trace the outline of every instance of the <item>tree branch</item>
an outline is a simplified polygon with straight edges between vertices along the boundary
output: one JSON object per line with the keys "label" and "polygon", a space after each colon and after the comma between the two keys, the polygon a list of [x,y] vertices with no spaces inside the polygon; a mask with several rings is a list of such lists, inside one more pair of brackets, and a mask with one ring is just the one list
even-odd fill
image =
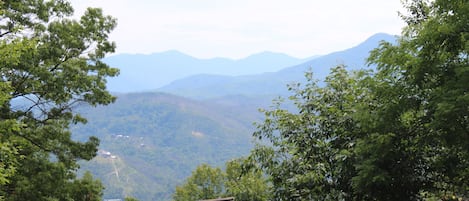
{"label": "tree branch", "polygon": [[38,143],[37,143],[32,139],[19,133],[18,132],[18,136],[22,137],[23,138],[35,146],[44,151],[48,152],[52,152],[53,151],[44,147]]}
{"label": "tree branch", "polygon": [[0,37],[2,37],[8,34],[12,33],[13,32],[9,30],[5,32],[0,34]]}

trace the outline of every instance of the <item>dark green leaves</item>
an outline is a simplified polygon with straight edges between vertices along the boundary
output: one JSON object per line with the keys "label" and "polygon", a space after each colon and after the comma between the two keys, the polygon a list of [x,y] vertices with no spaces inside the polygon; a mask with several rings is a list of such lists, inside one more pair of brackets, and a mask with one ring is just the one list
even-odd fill
{"label": "dark green leaves", "polygon": [[296,93],[291,98],[299,111],[291,112],[277,107],[272,110],[265,111],[266,119],[264,124],[258,124],[258,130],[254,135],[262,139],[266,138],[274,148],[259,145],[253,152],[253,157],[257,159],[270,177],[273,185],[274,197],[279,200],[303,200],[318,199],[326,197],[333,200],[354,198],[354,193],[351,186],[351,179],[355,171],[352,165],[355,160],[353,150],[357,143],[357,138],[362,136],[361,125],[355,118],[360,114],[362,109],[371,107],[374,103],[370,97],[367,87],[370,81],[367,72],[357,72],[352,75],[341,66],[332,69],[331,75],[326,78],[326,86],[321,88],[310,78],[304,87],[296,85],[290,87]]}
{"label": "dark green leaves", "polygon": [[[254,134],[266,146],[259,146],[253,152],[253,156],[261,165],[270,177],[273,184],[274,197],[279,200],[382,200],[467,199],[469,190],[468,176],[469,168],[469,100],[468,96],[469,66],[468,52],[469,24],[469,2],[459,0],[438,0],[434,1],[414,0],[404,3],[409,12],[404,18],[408,24],[397,44],[383,43],[370,54],[369,63],[377,66],[377,73],[370,75],[363,71],[352,75],[341,67],[333,68],[331,74],[325,81],[327,86],[319,87],[313,82],[308,82],[303,88],[298,84],[289,88],[295,93],[291,98],[298,109],[294,113],[283,109],[277,105],[271,110],[264,111],[266,119]],[[305,75],[311,81],[311,74]]]}
{"label": "dark green leaves", "polygon": [[[2,21],[0,25],[0,108],[0,154],[0,195],[6,200],[70,200],[67,186],[85,186],[92,181],[86,174],[83,182],[69,182],[75,178],[74,171],[78,168],[77,161],[81,159],[89,160],[95,156],[99,140],[93,136],[86,142],[77,142],[71,139],[69,125],[87,121],[73,111],[78,104],[100,105],[112,103],[115,99],[106,89],[106,78],[118,75],[118,70],[110,67],[100,61],[106,54],[114,51],[116,45],[108,40],[108,35],[116,25],[115,19],[102,13],[101,9],[90,8],[79,21],[69,18],[74,12],[68,1],[58,0],[41,1],[34,0],[12,1],[0,1],[0,12]],[[87,197],[82,200],[100,200],[102,187],[90,186],[95,190],[93,198]]]}

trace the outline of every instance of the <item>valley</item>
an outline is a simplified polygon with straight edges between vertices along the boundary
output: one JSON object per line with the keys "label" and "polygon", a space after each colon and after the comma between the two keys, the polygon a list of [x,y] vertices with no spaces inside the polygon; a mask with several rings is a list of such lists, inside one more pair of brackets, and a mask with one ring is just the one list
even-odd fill
{"label": "valley", "polygon": [[[150,200],[170,200],[176,185],[181,184],[191,173],[194,168],[203,163],[222,167],[225,161],[247,155],[251,149],[254,141],[252,134],[255,129],[254,122],[261,122],[263,117],[258,108],[268,108],[274,99],[280,96],[287,99],[289,94],[286,84],[304,81],[304,73],[310,69],[318,80],[323,79],[331,67],[344,63],[352,70],[366,67],[365,61],[369,51],[378,46],[380,40],[392,41],[395,37],[385,34],[376,34],[361,44],[346,50],[333,53],[289,66],[271,72],[253,73],[249,75],[223,74],[204,72],[200,73],[196,72],[188,73],[185,78],[176,79],[161,87],[150,80],[164,79],[165,71],[163,67],[159,76],[156,68],[142,74],[134,80],[120,80],[118,84],[111,80],[108,87],[115,90],[118,99],[115,103],[107,106],[92,107],[84,106],[78,108],[78,112],[88,119],[88,123],[84,125],[77,125],[72,128],[75,140],[85,140],[89,136],[97,136],[101,141],[98,154],[92,161],[82,162],[80,172],[89,171],[105,184],[104,199],[110,199],[131,196],[143,201]],[[134,62],[127,60],[121,68],[129,69]],[[119,59],[117,54],[112,60],[129,59],[128,54]],[[126,79],[132,77],[123,70],[121,76]],[[133,83],[144,83],[141,88]],[[134,92],[127,92],[131,85]],[[167,66],[167,68],[177,68],[177,66]],[[120,67],[117,62],[113,66]],[[265,65],[259,62],[260,67]],[[147,67],[152,65],[148,62]]]}

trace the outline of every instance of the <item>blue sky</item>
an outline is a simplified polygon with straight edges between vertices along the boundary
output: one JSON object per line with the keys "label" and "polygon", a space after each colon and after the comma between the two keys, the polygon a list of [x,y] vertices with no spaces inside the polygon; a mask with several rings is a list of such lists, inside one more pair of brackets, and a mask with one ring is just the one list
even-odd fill
{"label": "blue sky", "polygon": [[392,34],[399,34],[404,24],[397,14],[403,9],[399,0],[251,0],[78,0],[71,0],[77,15],[82,14],[86,7],[101,7],[106,14],[114,16],[118,19],[118,26],[111,35],[111,39],[117,43],[117,53],[142,53],[146,54],[171,50],[178,50],[193,56],[200,58],[224,57],[238,59],[256,53],[264,51],[282,52],[300,58],[324,54],[348,48],[356,45],[375,33],[382,32]]}

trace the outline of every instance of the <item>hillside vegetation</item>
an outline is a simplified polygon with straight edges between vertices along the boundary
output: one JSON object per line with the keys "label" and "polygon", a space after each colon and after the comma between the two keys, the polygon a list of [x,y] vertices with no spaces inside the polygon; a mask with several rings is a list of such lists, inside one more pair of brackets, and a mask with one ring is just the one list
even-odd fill
{"label": "hillside vegetation", "polygon": [[[247,110],[240,106],[226,106],[212,102],[199,102],[167,94],[157,93],[136,93],[132,94],[119,95],[117,100],[114,104],[104,107],[90,108],[86,107],[80,108],[80,112],[88,119],[89,123],[84,126],[74,127],[73,132],[77,139],[84,139],[90,135],[98,136],[101,141],[100,150],[97,158],[88,163],[82,163],[82,170],[90,171],[106,185],[105,198],[121,198],[127,196],[132,196],[144,200],[162,200],[170,195],[176,185],[183,181],[197,165],[204,163],[215,165],[223,165],[227,160],[247,154],[252,147],[251,142],[251,134],[254,128],[252,122],[260,120],[260,114],[255,110]],[[102,154],[110,151],[110,155]]]}
{"label": "hillside vegetation", "polygon": [[[101,140],[100,151],[110,152],[116,159],[100,154],[91,162],[82,164],[82,171],[90,171],[105,183],[104,198],[120,198],[131,196],[144,200],[168,200],[177,185],[182,183],[198,165],[206,163],[215,166],[222,166],[227,160],[247,155],[253,147],[253,123],[263,121],[263,115],[257,109],[262,108],[269,108],[273,100],[288,93],[287,84],[304,80],[304,73],[309,69],[319,77],[326,75],[330,66],[324,68],[320,65],[333,65],[338,61],[356,62],[352,69],[365,65],[365,55],[382,40],[393,41],[394,37],[386,34],[377,34],[356,47],[313,59],[303,64],[286,68],[277,72],[246,76],[227,77],[211,75],[200,75],[181,80],[169,85],[167,89],[175,86],[179,87],[167,91],[175,94],[151,92],[118,94],[116,103],[108,106],[95,108],[85,107],[78,109],[90,122],[84,126],[73,127],[74,136],[79,140],[91,135],[97,136]],[[285,104],[284,108],[294,109],[293,104]]]}

